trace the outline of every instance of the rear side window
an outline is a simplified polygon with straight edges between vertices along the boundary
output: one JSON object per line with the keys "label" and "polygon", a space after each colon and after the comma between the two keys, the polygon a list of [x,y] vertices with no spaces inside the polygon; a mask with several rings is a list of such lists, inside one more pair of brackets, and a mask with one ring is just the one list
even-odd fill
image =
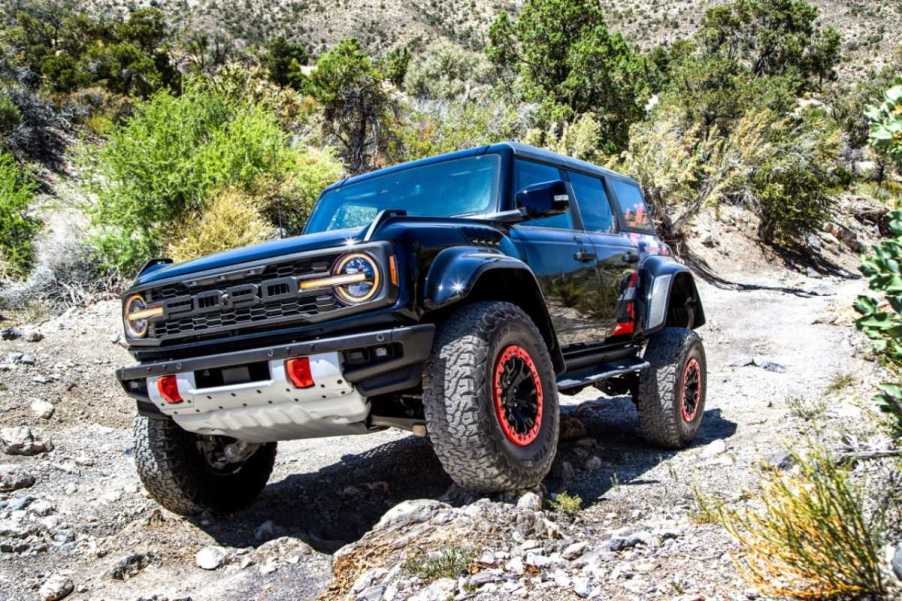
{"label": "rear side window", "polygon": [[611,207],[601,179],[580,173],[570,172],[570,179],[584,227],[587,231],[600,232],[613,232],[613,217]]}
{"label": "rear side window", "polygon": [[[555,167],[531,161],[516,159],[514,170],[514,194],[528,186],[538,183],[562,179],[559,170]],[[573,229],[573,221],[569,211],[561,214],[529,220],[523,225],[568,229]]]}
{"label": "rear side window", "polygon": [[629,228],[654,231],[654,227],[650,218],[646,204],[638,185],[632,182],[611,177],[609,180],[617,199],[621,211],[621,215],[625,226]]}

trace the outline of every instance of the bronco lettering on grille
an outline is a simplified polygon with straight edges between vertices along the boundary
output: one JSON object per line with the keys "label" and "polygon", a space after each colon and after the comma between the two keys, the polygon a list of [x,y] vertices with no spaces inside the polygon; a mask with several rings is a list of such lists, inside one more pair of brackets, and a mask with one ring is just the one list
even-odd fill
{"label": "bronco lettering on grille", "polygon": [[182,317],[229,309],[254,306],[263,303],[273,302],[296,297],[298,293],[298,279],[294,277],[282,277],[263,281],[258,284],[244,284],[231,287],[221,290],[208,290],[192,296],[188,295],[180,296],[167,300],[162,303],[164,310],[163,319],[174,317]]}

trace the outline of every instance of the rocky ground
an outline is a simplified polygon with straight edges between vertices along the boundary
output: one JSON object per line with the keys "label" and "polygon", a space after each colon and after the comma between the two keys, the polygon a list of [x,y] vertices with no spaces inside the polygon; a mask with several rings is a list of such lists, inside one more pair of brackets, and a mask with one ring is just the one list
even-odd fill
{"label": "rocky ground", "polygon": [[[756,272],[752,282],[774,288],[737,291],[705,284],[702,288],[708,322],[701,330],[710,361],[708,403],[701,435],[691,448],[678,452],[651,449],[637,437],[637,416],[628,397],[607,398],[593,390],[568,398],[559,457],[542,490],[508,498],[476,499],[450,485],[426,441],[399,431],[280,444],[276,469],[269,485],[254,507],[237,515],[184,519],[162,510],[145,495],[133,468],[130,424],[134,406],[119,389],[112,371],[130,359],[119,343],[118,303],[111,299],[49,320],[5,331],[0,347],[0,579],[0,599],[154,600],[291,599],[498,599],[754,599],[757,595],[738,576],[730,558],[735,546],[719,527],[692,522],[694,488],[734,501],[757,482],[761,463],[791,470],[786,451],[815,435],[812,423],[824,425],[833,440],[860,447],[881,444],[867,400],[880,371],[868,358],[868,344],[851,326],[851,301],[865,286],[862,279],[772,269]],[[582,498],[581,510],[566,512],[554,500],[561,493]]]}

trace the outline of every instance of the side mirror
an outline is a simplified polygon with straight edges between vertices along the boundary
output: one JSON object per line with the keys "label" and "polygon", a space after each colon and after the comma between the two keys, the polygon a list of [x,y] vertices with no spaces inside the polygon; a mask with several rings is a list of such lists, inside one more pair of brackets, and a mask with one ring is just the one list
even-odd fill
{"label": "side mirror", "polygon": [[531,185],[518,192],[516,198],[519,207],[524,208],[528,217],[533,218],[561,214],[568,210],[570,201],[565,182],[559,180],[552,180]]}

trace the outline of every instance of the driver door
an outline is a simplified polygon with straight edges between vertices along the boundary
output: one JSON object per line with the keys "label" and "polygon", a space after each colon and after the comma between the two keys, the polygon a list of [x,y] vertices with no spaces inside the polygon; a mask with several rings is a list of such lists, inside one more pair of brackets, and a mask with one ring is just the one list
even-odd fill
{"label": "driver door", "polygon": [[[593,243],[585,233],[575,228],[575,209],[572,202],[567,213],[530,220],[511,227],[511,237],[522,258],[531,268],[539,280],[558,339],[563,348],[599,342],[598,336],[602,334],[595,317],[591,313],[591,301],[597,281],[595,269],[596,257]],[[516,158],[514,168],[514,194],[529,185],[563,178],[561,171],[555,166]]]}

